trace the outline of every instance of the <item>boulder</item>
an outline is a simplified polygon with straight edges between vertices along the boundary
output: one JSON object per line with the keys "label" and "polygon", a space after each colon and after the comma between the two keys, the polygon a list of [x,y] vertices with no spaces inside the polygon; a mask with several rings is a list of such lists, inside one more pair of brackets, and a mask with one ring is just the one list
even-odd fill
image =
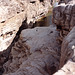
{"label": "boulder", "polygon": [[26,29],[21,32],[19,41],[15,43],[15,44],[12,48],[10,55],[10,59],[3,65],[5,71],[3,75],[51,75],[58,70],[59,65],[60,51],[60,45],[59,41],[57,41],[58,36],[59,38],[59,33],[60,32],[56,31],[56,27],[52,26],[48,27],[37,27],[33,29]]}

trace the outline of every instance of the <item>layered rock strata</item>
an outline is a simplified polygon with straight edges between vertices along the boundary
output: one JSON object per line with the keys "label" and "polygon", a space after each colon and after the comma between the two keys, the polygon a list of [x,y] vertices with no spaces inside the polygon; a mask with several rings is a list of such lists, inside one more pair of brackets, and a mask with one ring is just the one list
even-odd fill
{"label": "layered rock strata", "polygon": [[[55,73],[54,75],[60,75],[60,74],[63,74],[63,75],[69,75],[70,74],[70,75],[75,75],[75,26],[71,31],[64,39],[62,44],[62,48],[61,48],[60,68],[61,68],[57,73]],[[67,63],[66,62],[67,62]],[[66,64],[65,63],[66,63]],[[64,64],[65,64],[65,65]],[[62,68],[61,67],[62,67]]]}
{"label": "layered rock strata", "polygon": [[[60,36],[63,37],[68,34],[68,31],[69,33],[71,29],[72,31],[72,29],[75,25],[75,1],[71,0],[72,1],[69,0],[68,2],[62,3],[53,9],[53,24],[54,22],[57,26],[57,29],[61,30],[60,31]],[[67,1],[68,0],[66,0],[66,1]],[[72,4],[72,2],[73,2],[73,3]],[[65,4],[66,3],[68,4]]]}
{"label": "layered rock strata", "polygon": [[28,24],[32,22],[38,21],[36,20],[46,15],[48,12],[50,8],[51,7],[50,2],[49,0],[43,0],[45,1],[41,0],[0,0],[0,51],[2,51],[6,49],[8,49],[6,48],[10,45],[14,38],[16,34],[19,29],[19,28],[22,24],[23,21],[26,20]]}
{"label": "layered rock strata", "polygon": [[4,67],[5,71],[3,75],[51,75],[58,69],[59,65],[60,48],[60,45],[58,41],[56,40],[59,36],[59,32],[57,30],[56,32],[56,27],[51,26],[49,27],[37,27],[33,29],[27,29],[22,31],[20,37],[19,41],[17,42],[16,42],[11,51],[11,53],[9,61],[6,62],[3,67]]}
{"label": "layered rock strata", "polygon": [[73,0],[60,0],[60,2],[61,4],[54,8],[53,11],[53,21],[57,26],[57,30],[61,31],[60,32],[60,38],[61,36],[60,40],[62,41],[61,50],[60,64],[59,67],[60,70],[57,70],[59,71],[54,74],[55,75],[62,75],[60,74],[65,75],[75,75],[75,34],[74,36],[75,32],[75,26],[74,28],[75,24],[75,1]]}

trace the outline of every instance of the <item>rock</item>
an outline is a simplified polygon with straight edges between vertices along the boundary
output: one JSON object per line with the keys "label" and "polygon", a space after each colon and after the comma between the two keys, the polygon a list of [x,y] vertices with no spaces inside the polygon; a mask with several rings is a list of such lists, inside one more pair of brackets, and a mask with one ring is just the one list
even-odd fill
{"label": "rock", "polygon": [[6,62],[3,66],[5,70],[4,74],[2,75],[51,75],[58,69],[59,65],[60,48],[60,45],[58,41],[57,40],[58,36],[59,38],[59,33],[60,32],[56,31],[56,27],[51,26],[49,27],[37,27],[33,29],[26,29],[21,32],[20,38],[18,42],[16,42],[11,51],[10,59]]}
{"label": "rock", "polygon": [[[69,33],[64,33],[66,32],[70,32],[71,29],[72,31],[72,29],[75,25],[75,0],[70,0],[72,1],[68,0],[64,0],[66,1],[70,1],[69,2],[65,2],[68,4],[62,3],[58,5],[58,6],[53,9],[53,24],[54,22],[57,26],[57,30],[58,28],[61,32],[63,37]],[[72,4],[72,2],[73,2],[73,3]]]}
{"label": "rock", "polygon": [[61,68],[65,63],[66,61],[71,59],[74,63],[75,61],[75,46],[74,48],[75,44],[75,34],[74,36],[75,32],[75,26],[68,35],[64,38],[61,48],[61,53],[60,66]]}
{"label": "rock", "polygon": [[57,70],[59,71],[54,74],[55,75],[59,75],[61,74],[66,75],[70,75],[68,74],[73,75],[75,75],[75,34],[74,36],[75,32],[75,26],[70,32],[64,39],[61,47],[61,52],[60,65],[60,70]]}
{"label": "rock", "polygon": [[6,0],[8,1],[4,0],[0,0],[0,12],[1,10],[0,15],[0,52],[7,49],[13,40],[17,32],[22,24],[22,22],[26,20],[27,24],[28,23],[34,22],[33,23],[38,19],[46,15],[48,12],[51,6],[50,3],[50,1],[48,0],[40,1],[42,0]]}
{"label": "rock", "polygon": [[61,70],[57,70],[59,71],[52,75],[62,75],[60,74],[65,75],[75,75],[75,27],[73,27],[73,28],[70,32],[63,40],[61,48],[61,53],[60,62],[59,69]]}
{"label": "rock", "polygon": [[75,1],[73,0],[59,0],[59,3],[66,3],[64,4],[70,3],[74,3]]}
{"label": "rock", "polygon": [[57,70],[59,71],[52,75],[75,75],[75,62],[74,62],[70,60],[68,60],[68,62],[59,70]]}
{"label": "rock", "polygon": [[62,41],[61,44],[62,42],[61,47],[61,54],[60,61],[59,70],[54,74],[52,75],[75,75],[75,21],[74,23],[75,19],[75,15],[74,17],[75,13],[75,0],[61,0],[59,1],[64,1],[64,3],[60,2],[60,4],[56,7],[53,9],[53,23],[55,23],[57,27],[57,30],[61,31],[60,32],[60,36],[62,40]]}

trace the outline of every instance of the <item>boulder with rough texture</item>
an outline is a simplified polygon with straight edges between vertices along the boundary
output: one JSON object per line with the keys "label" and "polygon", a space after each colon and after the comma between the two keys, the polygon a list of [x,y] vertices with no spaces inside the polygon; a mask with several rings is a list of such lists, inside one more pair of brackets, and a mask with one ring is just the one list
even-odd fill
{"label": "boulder with rough texture", "polygon": [[74,61],[75,63],[75,26],[68,35],[64,38],[61,49],[61,53],[60,66],[61,68],[65,63],[66,61],[70,59]]}
{"label": "boulder with rough texture", "polygon": [[[54,22],[57,26],[57,30],[58,28],[61,32],[61,34],[62,36],[60,37],[67,35],[70,30],[75,26],[75,0],[70,0],[72,1],[67,2],[67,4],[63,3],[59,4],[58,6],[53,9],[53,24]],[[73,2],[73,3],[72,4],[72,2]]]}
{"label": "boulder with rough texture", "polygon": [[16,34],[19,29],[19,28],[22,24],[22,22],[26,20],[27,23],[29,24],[29,23],[37,21],[38,19],[46,15],[48,12],[50,8],[51,7],[50,2],[49,0],[43,0],[45,1],[41,0],[0,0],[0,51],[6,50],[9,45],[10,45],[14,38]]}
{"label": "boulder with rough texture", "polygon": [[[71,31],[64,39],[62,44],[62,47],[61,47],[61,58],[60,58],[60,67],[61,69],[53,75],[61,75],[62,74],[62,75],[75,75],[75,26]],[[66,62],[67,62],[67,63]],[[65,63],[66,63],[66,64]],[[64,65],[65,64],[65,65]]]}
{"label": "boulder with rough texture", "polygon": [[3,66],[5,71],[3,75],[51,75],[57,70],[59,66],[60,46],[59,41],[58,43],[57,39],[59,35],[59,33],[60,32],[56,31],[56,27],[52,26],[48,27],[37,27],[33,29],[27,29],[22,31],[20,37],[19,41],[15,43],[15,44],[12,49],[10,54],[10,58]]}
{"label": "boulder with rough texture", "polygon": [[52,75],[75,75],[75,62],[74,62],[70,60],[59,70],[57,70],[59,71]]}

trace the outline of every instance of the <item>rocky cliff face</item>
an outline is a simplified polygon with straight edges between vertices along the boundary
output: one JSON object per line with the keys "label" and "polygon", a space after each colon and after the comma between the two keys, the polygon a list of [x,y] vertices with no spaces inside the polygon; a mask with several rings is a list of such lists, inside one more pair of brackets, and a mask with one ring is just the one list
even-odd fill
{"label": "rocky cliff face", "polygon": [[[70,74],[70,75],[75,75],[75,26],[71,31],[64,39],[62,44],[62,48],[61,49],[60,67],[61,69],[53,75],[60,75],[60,74],[63,74],[63,75],[69,75]],[[66,64],[65,63],[66,63]],[[65,64],[65,65],[64,65]],[[62,68],[61,67],[62,67]]]}
{"label": "rocky cliff face", "polygon": [[34,22],[41,18],[45,16],[48,12],[51,6],[50,1],[48,0],[0,0],[0,75],[2,74],[4,69],[2,67],[4,63],[8,60],[10,51],[11,50],[11,46],[14,44],[11,44],[16,35],[16,34],[21,26],[25,28],[31,27],[31,23],[36,23]]}
{"label": "rocky cliff face", "polygon": [[10,45],[14,38],[16,34],[19,29],[19,28],[22,24],[22,23],[25,19],[28,24],[32,22],[34,23],[36,21],[40,18],[44,16],[48,13],[50,6],[51,8],[50,1],[48,0],[43,0],[45,1],[41,0],[17,0],[19,1],[15,0],[6,0],[8,1],[4,0],[0,0],[0,12],[1,10],[0,15],[0,51],[2,51],[6,49],[8,49],[6,48]]}
{"label": "rocky cliff face", "polygon": [[[32,29],[28,29],[22,30],[20,35],[19,39],[13,43],[11,48],[11,46],[9,47],[15,36],[21,25],[25,28],[26,25],[27,29],[29,27],[31,27],[32,23],[35,23],[39,18],[44,17],[49,10],[51,6],[49,2],[51,0],[11,0],[13,1],[9,0],[5,1],[6,0],[1,0],[0,5],[1,3],[0,11],[1,9],[0,15],[1,13],[0,18],[1,18],[0,23],[1,24],[0,31],[0,51],[4,51],[2,52],[0,52],[0,75],[4,74],[2,75],[51,75],[54,73],[55,73],[54,75],[70,75],[75,75],[75,34],[75,26],[74,28],[75,22],[75,1],[73,0],[60,0],[60,5],[56,6],[53,10],[53,23],[56,25],[51,25],[48,27],[37,27]],[[10,47],[9,48],[9,49],[6,48]],[[57,25],[57,29],[56,27]],[[61,40],[61,44],[60,42]]]}
{"label": "rocky cliff face", "polygon": [[66,75],[70,75],[68,74],[73,75],[75,75],[75,34],[74,36],[75,32],[75,15],[74,17],[75,13],[75,1],[73,0],[60,0],[65,2],[66,3],[62,3],[55,8],[54,7],[53,14],[53,21],[57,26],[57,28],[60,32],[60,37],[62,38],[61,53],[60,64],[59,69],[61,70],[57,70],[59,71],[54,74],[55,75],[62,75],[60,74]]}
{"label": "rocky cliff face", "polygon": [[[75,13],[75,1],[69,1],[67,4],[63,3],[62,3],[55,8],[53,10],[53,24],[54,22],[57,26],[57,30],[58,28],[61,32],[61,37],[62,37],[68,34],[68,33],[75,25],[75,15],[74,17]],[[73,3],[72,4],[72,2],[73,2]]]}

